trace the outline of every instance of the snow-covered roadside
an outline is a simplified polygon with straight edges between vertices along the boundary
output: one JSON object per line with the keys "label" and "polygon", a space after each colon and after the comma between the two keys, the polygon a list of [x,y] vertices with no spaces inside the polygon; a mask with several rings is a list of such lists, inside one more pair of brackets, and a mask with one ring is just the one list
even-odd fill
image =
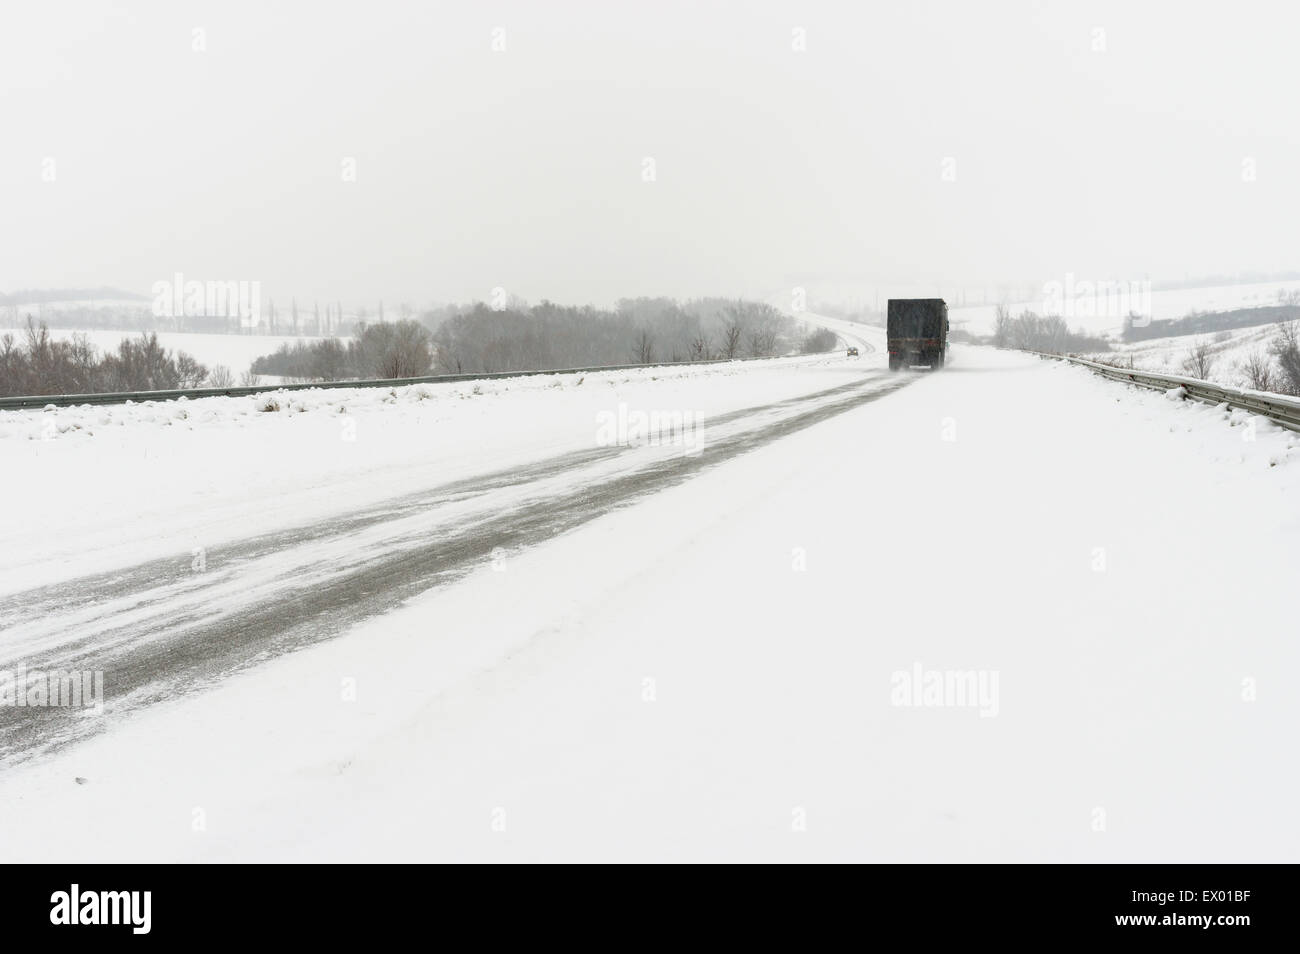
{"label": "snow-covered roadside", "polygon": [[170,555],[188,563],[192,550],[343,513],[418,489],[521,465],[560,453],[594,447],[598,437],[598,415],[629,411],[688,412],[704,420],[745,407],[807,394],[856,380],[882,362],[872,355],[850,361],[839,353],[756,362],[640,369],[584,375],[551,375],[386,389],[320,389],[247,397],[0,413],[0,496],[8,510],[0,534],[0,593]]}
{"label": "snow-covered roadside", "polygon": [[1276,362],[1269,354],[1269,347],[1276,333],[1275,324],[1266,324],[1214,334],[1174,336],[1147,340],[1117,346],[1112,351],[1079,355],[1095,361],[1159,373],[1182,375],[1190,374],[1184,364],[1193,349],[1203,342],[1207,344],[1211,355],[1208,379],[1214,383],[1241,388],[1249,388],[1253,385],[1243,365],[1254,355],[1263,356],[1276,369]]}
{"label": "snow-covered roadside", "polygon": [[[1300,448],[1288,432],[1232,426],[1216,410],[1105,382],[1076,367],[985,349],[955,349],[954,366],[881,400],[812,427],[407,605],[332,642],[276,661],[205,694],[146,711],[97,740],[0,778],[0,842],[9,861],[328,859],[739,859],[1200,861],[1295,860],[1300,837],[1293,809],[1300,787],[1289,752],[1300,705],[1288,688],[1300,673],[1293,582],[1300,567]],[[894,675],[924,669],[996,672],[998,692],[983,708],[895,706]]]}

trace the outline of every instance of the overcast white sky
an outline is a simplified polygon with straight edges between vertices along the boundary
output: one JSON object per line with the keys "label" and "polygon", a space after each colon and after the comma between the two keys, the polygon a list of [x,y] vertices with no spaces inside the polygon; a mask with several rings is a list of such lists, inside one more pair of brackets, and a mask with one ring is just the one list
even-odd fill
{"label": "overcast white sky", "polygon": [[[262,281],[263,295],[363,302],[485,299],[496,285],[534,301],[606,302],[628,294],[755,294],[792,284],[969,283],[1059,277],[1152,278],[1297,267],[1299,10],[1294,3],[622,3],[604,2],[222,3],[5,3],[0,18],[0,290],[108,284],[142,292],[179,270],[189,279]],[[344,157],[356,158],[356,182],[342,181]],[[656,182],[643,181],[643,158],[654,158]],[[793,50],[796,27],[806,31],[806,52]],[[495,28],[504,29],[505,51],[492,50]],[[194,52],[194,28],[203,29],[206,51]]]}

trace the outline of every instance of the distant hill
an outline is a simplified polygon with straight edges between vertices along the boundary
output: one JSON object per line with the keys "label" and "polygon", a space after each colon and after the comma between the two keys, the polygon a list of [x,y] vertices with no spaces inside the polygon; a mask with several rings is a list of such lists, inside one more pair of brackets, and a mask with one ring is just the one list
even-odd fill
{"label": "distant hill", "polygon": [[1174,320],[1153,320],[1145,325],[1134,325],[1131,319],[1126,319],[1122,334],[1122,340],[1127,343],[1158,338],[1204,334],[1224,330],[1229,330],[1300,319],[1300,305],[1276,305],[1209,313],[1194,313],[1183,318]]}
{"label": "distant hill", "polygon": [[0,305],[19,305],[55,302],[99,301],[103,300],[142,301],[150,300],[149,296],[109,287],[99,287],[86,289],[21,289],[8,294],[0,293]]}
{"label": "distant hill", "polygon": [[1166,290],[1191,289],[1300,280],[1300,272],[1293,270],[1266,272],[1245,271],[1236,273],[1161,280],[1152,282],[1152,289],[1156,291]]}

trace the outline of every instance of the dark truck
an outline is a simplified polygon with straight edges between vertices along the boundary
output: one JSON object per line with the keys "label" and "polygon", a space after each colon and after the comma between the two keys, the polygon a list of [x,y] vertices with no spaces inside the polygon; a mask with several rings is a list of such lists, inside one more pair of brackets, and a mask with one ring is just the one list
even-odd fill
{"label": "dark truck", "polygon": [[917,364],[927,365],[934,369],[942,368],[945,363],[949,325],[946,302],[941,299],[890,299],[887,303],[887,345],[890,369],[895,370]]}

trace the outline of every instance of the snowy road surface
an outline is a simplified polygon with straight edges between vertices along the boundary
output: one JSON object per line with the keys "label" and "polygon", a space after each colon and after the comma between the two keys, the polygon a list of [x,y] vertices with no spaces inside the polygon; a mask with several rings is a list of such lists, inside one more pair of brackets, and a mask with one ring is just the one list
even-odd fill
{"label": "snowy road surface", "polygon": [[[862,371],[857,380],[821,391],[708,419],[696,446],[675,442],[668,432],[661,444],[600,446],[442,485],[302,527],[224,544],[204,553],[202,573],[187,562],[166,558],[9,595],[0,611],[0,670],[83,671],[110,673],[111,706],[121,713],[221,679],[238,669],[325,638],[520,547],[534,545],[745,452],[903,387],[912,377]],[[0,706],[0,764],[47,750],[104,728],[107,720],[87,720],[71,709]]]}
{"label": "snowy road surface", "polygon": [[[288,652],[197,692],[102,716],[79,743],[8,768],[0,779],[0,841],[9,860],[645,859],[1293,861],[1300,844],[1297,773],[1289,752],[1298,716],[1295,578],[1300,567],[1298,438],[1241,416],[1127,389],[1053,362],[966,347],[943,374],[880,375],[871,360],[780,371],[797,385],[717,423],[698,458],[659,448],[557,447],[484,483],[356,506],[347,525],[302,521],[294,532],[212,548],[202,582],[151,574],[144,560],[89,582],[81,598],[65,579],[6,593],[5,657],[112,644],[145,675],[179,673],[164,634],[188,625],[181,646],[231,640],[224,668],[278,626]],[[411,594],[403,606],[369,618],[368,589]],[[204,631],[206,613],[222,607],[246,627]],[[276,568],[310,569],[288,590],[272,586]],[[163,614],[125,597],[161,589]],[[260,560],[268,570],[250,587],[236,569]],[[443,565],[440,538],[466,548]]]}

